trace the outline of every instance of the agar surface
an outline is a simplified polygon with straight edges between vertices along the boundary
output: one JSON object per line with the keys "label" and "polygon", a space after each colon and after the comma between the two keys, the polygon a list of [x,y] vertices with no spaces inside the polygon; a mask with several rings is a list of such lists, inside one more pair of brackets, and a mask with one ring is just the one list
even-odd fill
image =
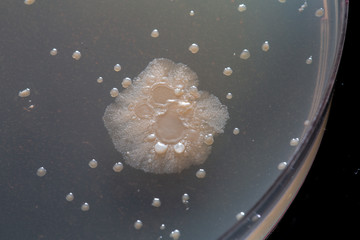
{"label": "agar surface", "polygon": [[198,91],[198,79],[196,73],[182,63],[175,63],[169,59],[160,58],[152,60],[144,71],[140,73],[138,77],[134,79],[133,84],[119,94],[114,102],[106,108],[103,120],[116,149],[122,153],[126,163],[137,169],[158,174],[167,173],[178,173],[192,165],[202,164],[211,152],[211,147],[217,134],[223,133],[223,129],[229,116],[226,106],[222,105],[217,97],[205,91]]}

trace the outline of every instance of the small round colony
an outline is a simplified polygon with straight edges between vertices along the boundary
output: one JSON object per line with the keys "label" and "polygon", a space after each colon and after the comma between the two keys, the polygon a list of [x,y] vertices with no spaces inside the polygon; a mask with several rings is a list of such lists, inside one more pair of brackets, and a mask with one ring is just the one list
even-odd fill
{"label": "small round colony", "polygon": [[24,0],[24,4],[29,5],[31,5],[35,3],[35,0]]}
{"label": "small round colony", "polygon": [[226,106],[222,105],[218,98],[206,92],[197,89],[198,81],[196,73],[184,64],[177,64],[167,59],[154,59],[138,77],[134,79],[131,85],[117,96],[116,101],[107,107],[103,119],[109,133],[117,150],[122,153],[126,163],[135,168],[154,173],[177,173],[190,166],[202,164],[211,152],[211,146],[214,142],[214,137],[222,132],[229,115]]}
{"label": "small round colony", "polygon": [[70,193],[67,194],[65,198],[68,202],[70,202],[74,200],[74,194],[70,192]]}
{"label": "small round colony", "polygon": [[136,220],[134,224],[134,228],[137,230],[140,230],[142,228],[143,224],[141,220]]}
{"label": "small round colony", "polygon": [[315,16],[318,17],[322,17],[324,15],[325,11],[323,8],[320,8],[315,11]]}
{"label": "small round colony", "polygon": [[206,171],[203,169],[199,169],[196,173],[196,177],[200,179],[205,178],[206,174]]}
{"label": "small round colony", "polygon": [[159,37],[159,31],[156,29],[155,29],[151,32],[150,36],[151,34],[151,37],[155,38]]}
{"label": "small round colony", "polygon": [[18,96],[21,97],[26,97],[30,96],[31,90],[30,92],[30,88],[26,88],[26,89],[19,91]]}
{"label": "small round colony", "polygon": [[112,88],[110,91],[110,96],[115,98],[116,97],[119,95],[119,90],[116,88]]}
{"label": "small round colony", "polygon": [[57,55],[58,51],[56,48],[52,48],[54,49],[50,50],[50,55],[54,56]]}
{"label": "small round colony", "polygon": [[44,167],[39,167],[41,168],[37,169],[37,173],[36,171],[37,176],[42,177],[46,175],[47,171]]}
{"label": "small round colony", "polygon": [[241,52],[240,57],[241,59],[246,60],[250,57],[250,53],[248,49],[245,49]]}
{"label": "small round colony", "polygon": [[121,71],[122,68],[120,64],[116,64],[114,67],[114,71],[118,72]]}
{"label": "small round colony", "polygon": [[118,162],[114,164],[113,169],[114,172],[121,172],[123,169],[123,164],[120,162]]}
{"label": "small round colony", "polygon": [[239,12],[243,12],[247,10],[245,9],[247,9],[245,4],[239,4],[238,9]]}
{"label": "small round colony", "polygon": [[223,74],[226,76],[230,76],[233,72],[233,70],[229,67],[225,67],[223,71]]}
{"label": "small round colony", "polygon": [[91,159],[93,160],[90,160],[88,164],[90,168],[96,168],[98,164],[98,163],[95,159]]}
{"label": "small round colony", "polygon": [[269,42],[267,41],[265,41],[262,45],[261,49],[263,50],[261,51],[267,52],[270,48]]}
{"label": "small round colony", "polygon": [[72,58],[76,60],[80,60],[81,56],[81,55],[80,51],[76,50],[72,55]]}
{"label": "small round colony", "polygon": [[199,50],[199,46],[195,43],[194,43],[190,45],[188,49],[189,49],[190,52],[194,54],[198,52]]}
{"label": "small round colony", "polygon": [[90,205],[86,202],[81,205],[81,210],[85,212],[85,211],[89,211],[90,209]]}
{"label": "small round colony", "polygon": [[122,84],[123,88],[128,88],[132,83],[131,78],[127,77],[122,80]]}
{"label": "small round colony", "polygon": [[161,206],[161,202],[159,198],[154,198],[152,202],[152,206],[156,207],[160,207]]}
{"label": "small round colony", "polygon": [[102,83],[103,81],[103,77],[98,77],[97,79],[97,83]]}

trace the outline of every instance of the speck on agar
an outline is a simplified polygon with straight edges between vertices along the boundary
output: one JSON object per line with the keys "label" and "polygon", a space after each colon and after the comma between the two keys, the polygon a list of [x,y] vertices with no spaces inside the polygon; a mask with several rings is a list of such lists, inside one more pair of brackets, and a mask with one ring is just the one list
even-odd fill
{"label": "speck on agar", "polygon": [[161,202],[159,198],[154,198],[152,202],[152,206],[156,207],[160,207],[161,206]]}
{"label": "speck on agar", "polygon": [[203,169],[199,169],[196,173],[196,177],[200,179],[205,178],[206,174],[206,171]]}
{"label": "speck on agar", "polygon": [[35,4],[35,0],[24,0],[24,4],[28,5],[32,5],[34,2]]}
{"label": "speck on agar", "polygon": [[239,4],[238,9],[239,12],[243,12],[247,10],[245,9],[247,9],[245,4]]}
{"label": "speck on agar", "polygon": [[173,230],[170,234],[169,237],[175,240],[178,240],[180,237],[180,231],[177,229]]}
{"label": "speck on agar", "polygon": [[123,169],[123,164],[120,162],[118,162],[114,164],[113,169],[114,172],[121,172]]}
{"label": "speck on agar", "polygon": [[241,59],[246,60],[250,57],[250,53],[248,49],[245,49],[241,52],[240,57]]}
{"label": "speck on agar", "polygon": [[189,48],[188,48],[191,53],[195,54],[199,51],[199,47],[198,44],[194,43],[190,45]]}
{"label": "speck on agar", "polygon": [[122,68],[120,64],[115,64],[114,67],[114,71],[118,72],[121,71]]}
{"label": "speck on agar", "polygon": [[268,41],[265,41],[262,45],[261,50],[262,48],[262,51],[266,52],[270,49],[270,45],[269,45]]}
{"label": "speck on agar", "polygon": [[98,164],[98,163],[95,159],[91,159],[93,160],[90,160],[88,164],[90,168],[96,168]]}
{"label": "speck on agar", "polygon": [[18,96],[21,97],[26,97],[30,96],[31,90],[30,92],[30,88],[26,88],[26,89],[19,91]]}
{"label": "speck on agar", "polygon": [[134,228],[137,230],[140,230],[142,228],[143,224],[141,220],[136,220],[134,224]]}
{"label": "speck on agar", "polygon": [[208,92],[199,90],[197,75],[188,67],[181,63],[175,63],[169,59],[160,58],[152,61],[132,82],[132,86],[120,92],[114,102],[107,107],[103,119],[106,127],[116,149],[121,152],[126,163],[137,169],[158,174],[167,173],[178,173],[192,165],[198,165],[203,163],[211,152],[211,147],[217,134],[224,133],[224,127],[229,116],[226,106],[222,105],[218,98]]}
{"label": "speck on agar", "polygon": [[119,90],[116,88],[112,88],[110,91],[110,96],[115,98],[116,97],[119,95]]}
{"label": "speck on agar", "polygon": [[232,67],[225,67],[223,71],[223,74],[226,76],[230,76],[233,72],[234,71],[230,68]]}
{"label": "speck on agar", "polygon": [[41,168],[37,169],[37,173],[36,171],[37,176],[42,177],[46,175],[47,171],[44,167],[39,167]]}
{"label": "speck on agar", "polygon": [[315,16],[318,17],[322,17],[323,16],[325,11],[324,10],[323,8],[320,8],[315,11]]}
{"label": "speck on agar", "polygon": [[54,56],[57,55],[58,51],[56,48],[52,48],[54,49],[50,50],[50,55]]}
{"label": "speck on agar", "polygon": [[84,211],[89,211],[90,209],[90,205],[86,202],[84,202],[81,206],[81,210]]}
{"label": "speck on agar", "polygon": [[70,202],[74,200],[74,196],[72,192],[71,192],[67,194],[65,198],[66,200]]}
{"label": "speck on agar", "polygon": [[155,38],[159,37],[159,31],[156,29],[155,29],[151,32],[150,36],[151,34],[151,37]]}
{"label": "speck on agar", "polygon": [[300,140],[298,139],[300,138],[292,138],[290,141],[290,146],[297,146],[298,145]]}
{"label": "speck on agar", "polygon": [[76,60],[80,60],[81,56],[81,55],[80,51],[76,50],[72,55],[72,58]]}

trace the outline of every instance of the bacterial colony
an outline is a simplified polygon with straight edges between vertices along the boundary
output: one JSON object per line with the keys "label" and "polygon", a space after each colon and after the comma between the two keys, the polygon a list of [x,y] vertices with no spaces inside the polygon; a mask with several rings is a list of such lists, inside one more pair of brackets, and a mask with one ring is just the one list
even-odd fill
{"label": "bacterial colony", "polygon": [[[220,102],[218,98],[210,93],[201,89],[201,80],[190,67],[182,63],[176,63],[169,59],[159,58],[152,60],[135,79],[124,78],[121,84],[123,89],[112,88],[109,93],[116,100],[106,108],[103,118],[104,124],[112,140],[115,147],[121,154],[126,165],[119,161],[114,163],[112,171],[120,173],[127,165],[143,171],[159,174],[181,173],[181,171],[193,165],[202,165],[211,153],[211,146],[215,143],[216,136],[223,133],[226,122],[230,118],[226,105]],[[191,43],[187,50],[192,54],[197,54],[200,50],[200,46],[196,43]],[[149,201],[149,207],[161,208],[161,199],[156,197]],[[240,59],[245,60],[251,58],[250,50],[245,48],[238,55]],[[20,98],[30,98],[31,89],[25,88],[17,93]],[[190,198],[189,194],[185,193],[178,198],[188,208]],[[199,179],[205,178],[206,174],[205,169],[199,168],[194,175]],[[36,171],[37,176],[44,177],[47,173],[46,167],[39,167]],[[180,230],[174,229],[170,234],[171,239],[180,239]],[[71,57],[77,61],[81,60],[82,53],[75,49]],[[133,223],[133,228],[140,231],[144,223],[139,219]],[[232,67],[228,66],[223,69],[223,76],[231,76],[233,72]],[[150,38],[161,38],[159,30],[155,28],[150,33]],[[270,51],[270,44],[267,40],[259,48],[264,52]],[[300,138],[292,138],[288,144],[295,148],[300,142]],[[85,212],[90,210],[90,204],[84,201],[79,208]],[[236,7],[240,14],[247,11],[247,6],[242,3]],[[75,200],[75,194],[70,192],[63,197],[69,202]],[[91,159],[87,166],[91,168],[96,168],[98,164],[97,160]],[[324,9],[320,8],[315,11],[315,17],[323,17]],[[287,162],[281,162],[277,166],[278,170],[284,170],[287,166]],[[123,70],[119,63],[115,63],[113,68],[117,73]],[[238,221],[246,215],[243,211],[234,215]],[[50,56],[55,56],[59,53],[58,49],[54,48],[49,51]],[[299,12],[304,11],[308,5],[306,1],[298,8]],[[231,134],[237,135],[242,132],[238,127],[234,127]],[[36,0],[24,0],[25,5],[33,5]],[[234,93],[224,93],[228,101],[232,99]],[[311,64],[313,59],[311,55],[304,63]],[[96,82],[100,84],[105,80],[101,77],[97,77]],[[187,14],[191,17],[197,13],[194,9]],[[251,220],[255,221],[262,216],[253,216]],[[165,230],[165,224],[160,224],[160,230]],[[31,104],[26,110],[30,111],[35,106]],[[281,4],[287,0],[279,0]],[[308,125],[308,120],[303,124]]]}

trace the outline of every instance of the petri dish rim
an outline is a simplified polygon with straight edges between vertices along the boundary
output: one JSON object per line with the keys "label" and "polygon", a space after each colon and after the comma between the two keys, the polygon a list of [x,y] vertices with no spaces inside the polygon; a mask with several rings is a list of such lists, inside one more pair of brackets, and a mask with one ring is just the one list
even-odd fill
{"label": "petri dish rim", "polygon": [[[331,73],[329,76],[328,83],[324,90],[323,97],[315,114],[314,119],[310,124],[309,129],[305,134],[303,139],[296,150],[290,158],[287,166],[261,198],[243,217],[218,239],[220,240],[231,239],[244,239],[249,237],[256,228],[260,226],[264,218],[271,213],[272,209],[284,194],[288,188],[295,180],[298,177],[300,168],[307,163],[311,165],[314,159],[315,158],[308,158],[308,153],[312,150],[313,146],[317,140],[321,140],[323,127],[325,127],[330,107],[332,95],[334,91],[334,85],[342,53],[345,38],[348,15],[349,1],[347,0],[340,0],[338,3],[340,8],[339,11],[342,18],[338,19],[339,28],[340,30],[335,59],[333,64],[330,69]],[[305,174],[298,187],[288,203],[284,208],[279,218],[273,223],[273,227],[275,226],[292,202],[306,177],[308,170]],[[271,227],[262,235],[265,237],[271,233]],[[315,152],[317,151],[317,147],[315,147]]]}

